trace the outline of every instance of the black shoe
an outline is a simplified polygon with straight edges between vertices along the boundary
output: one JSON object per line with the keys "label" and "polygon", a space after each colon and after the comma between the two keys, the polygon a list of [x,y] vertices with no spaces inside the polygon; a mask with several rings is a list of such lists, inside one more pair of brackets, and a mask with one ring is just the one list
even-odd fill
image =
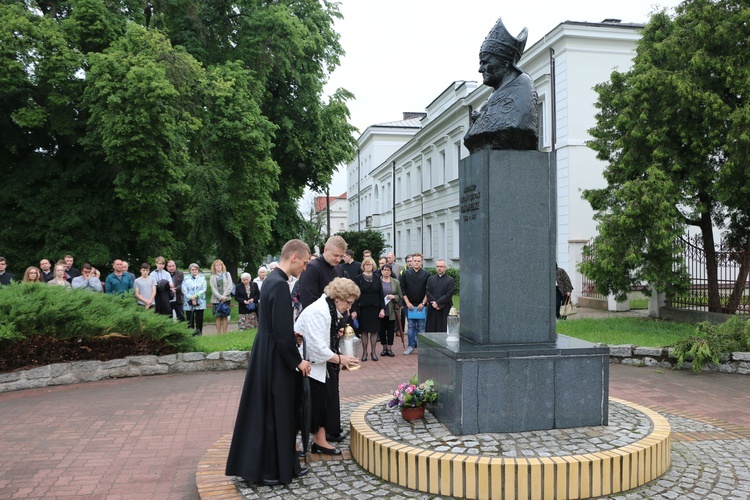
{"label": "black shoe", "polygon": [[343,454],[340,450],[336,448],[328,448],[322,447],[313,442],[311,449],[311,453],[317,453],[326,454],[332,456],[337,456]]}
{"label": "black shoe", "polygon": [[395,355],[391,349],[389,347],[387,354],[387,356],[391,357],[395,357]]}
{"label": "black shoe", "polygon": [[383,356],[388,356],[388,349],[386,348],[384,348],[382,352],[380,354],[381,358]]}
{"label": "black shoe", "polygon": [[367,361],[367,354],[365,353],[364,352],[361,358],[361,361]]}
{"label": "black shoe", "polygon": [[305,452],[300,450],[300,451],[297,452],[298,457],[300,458],[304,458],[306,457],[306,453]]}
{"label": "black shoe", "polygon": [[295,473],[294,476],[297,477],[303,477],[305,476],[309,473],[310,469],[308,468],[301,468],[300,471]]}
{"label": "black shoe", "polygon": [[261,479],[258,483],[264,486],[272,486],[279,485],[280,481],[277,479]]}
{"label": "black shoe", "polygon": [[348,436],[348,432],[342,432],[341,434],[337,436],[331,435],[326,434],[326,437],[327,441],[332,442],[341,442]]}
{"label": "black shoe", "polygon": [[374,361],[378,361],[378,357],[376,356],[374,352],[371,355],[371,359]]}

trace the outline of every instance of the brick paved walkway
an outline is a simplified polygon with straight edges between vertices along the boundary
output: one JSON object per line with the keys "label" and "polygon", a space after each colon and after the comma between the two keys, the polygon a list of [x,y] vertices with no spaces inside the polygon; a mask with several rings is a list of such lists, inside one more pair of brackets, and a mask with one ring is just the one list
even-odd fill
{"label": "brick paved walkway", "polygon": [[[235,371],[159,376],[117,380],[0,394],[0,499],[12,498],[165,499],[198,499],[195,481],[196,466],[209,447],[232,429],[245,372]],[[750,432],[750,380],[747,376],[662,370],[610,365],[610,395],[657,409],[714,418],[734,424],[744,433]],[[360,371],[343,374],[341,384],[343,398],[386,393],[417,371],[417,356],[403,356],[399,344],[394,350],[398,356],[377,362],[367,361]]]}

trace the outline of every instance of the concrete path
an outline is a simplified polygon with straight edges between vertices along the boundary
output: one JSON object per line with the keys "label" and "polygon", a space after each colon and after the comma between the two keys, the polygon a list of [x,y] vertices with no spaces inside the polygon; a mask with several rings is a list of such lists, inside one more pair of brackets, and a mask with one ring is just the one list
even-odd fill
{"label": "concrete path", "polygon": [[[233,371],[134,378],[0,394],[0,498],[177,499],[198,499],[195,481],[196,466],[208,447],[232,430],[245,372]],[[610,395],[657,409],[666,409],[717,419],[734,424],[750,432],[750,380],[747,376],[726,374],[707,374],[610,365]],[[397,357],[365,362],[362,370],[342,374],[341,390],[343,398],[386,393],[416,373],[418,355],[404,356],[402,346],[396,345]]]}

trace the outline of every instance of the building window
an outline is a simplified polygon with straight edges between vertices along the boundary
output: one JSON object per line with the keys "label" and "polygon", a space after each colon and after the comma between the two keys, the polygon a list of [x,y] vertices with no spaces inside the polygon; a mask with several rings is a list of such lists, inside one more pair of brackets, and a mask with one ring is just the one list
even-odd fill
{"label": "building window", "polygon": [[445,150],[439,151],[439,160],[438,173],[436,181],[436,185],[443,185],[446,180],[446,155]]}
{"label": "building window", "polygon": [[416,184],[417,190],[416,188],[416,193],[421,193],[423,190],[423,179],[422,168],[423,167],[420,166],[416,167]]}
{"label": "building window", "polygon": [[445,232],[446,227],[444,222],[440,222],[438,226],[438,232],[437,239],[439,247],[438,249],[437,258],[442,259],[447,259],[447,240]]}
{"label": "building window", "polygon": [[407,172],[406,176],[405,187],[404,200],[411,198],[411,174]]}
{"label": "building window", "polygon": [[451,180],[457,179],[459,175],[459,166],[461,158],[461,145],[460,141],[455,143],[455,160],[451,166]]}
{"label": "building window", "polygon": [[401,196],[401,178],[400,176],[396,178],[396,201],[399,202],[403,201],[403,200]]}
{"label": "building window", "polygon": [[459,220],[454,218],[453,229],[453,259],[460,259],[460,239]]}
{"label": "building window", "polygon": [[425,174],[424,185],[421,191],[428,191],[432,186],[432,180],[433,176],[432,167],[432,158],[427,158],[425,165]]}
{"label": "building window", "polygon": [[433,258],[432,245],[432,225],[427,225],[425,228],[424,254],[424,258]]}
{"label": "building window", "polygon": [[402,250],[406,252],[408,255],[408,253],[412,253],[411,244],[411,230],[407,229],[405,234],[405,238],[404,245],[402,245]]}

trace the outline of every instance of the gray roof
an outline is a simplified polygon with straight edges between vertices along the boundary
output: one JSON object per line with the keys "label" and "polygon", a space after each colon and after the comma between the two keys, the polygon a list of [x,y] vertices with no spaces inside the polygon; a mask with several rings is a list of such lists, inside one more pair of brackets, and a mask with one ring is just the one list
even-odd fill
{"label": "gray roof", "polygon": [[411,119],[388,122],[371,125],[371,127],[383,127],[406,128],[421,128],[420,119]]}

